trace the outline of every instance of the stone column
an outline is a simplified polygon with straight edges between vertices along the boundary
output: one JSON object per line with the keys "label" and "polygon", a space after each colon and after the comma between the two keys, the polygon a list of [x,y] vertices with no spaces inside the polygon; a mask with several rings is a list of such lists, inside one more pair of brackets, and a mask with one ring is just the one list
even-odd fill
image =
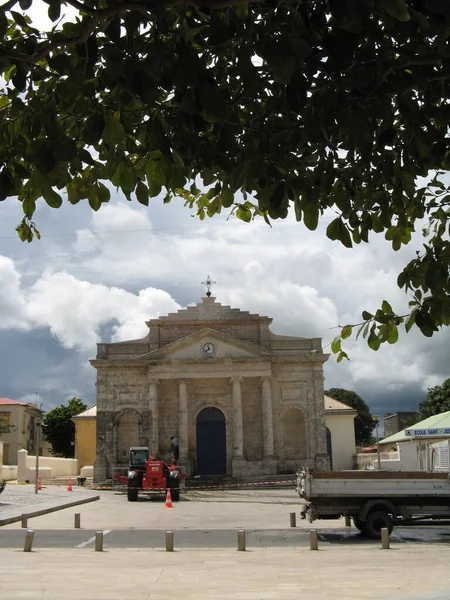
{"label": "stone column", "polygon": [[178,431],[180,459],[180,464],[185,464],[188,459],[188,395],[187,390],[188,380],[179,380],[179,406],[178,427]]}
{"label": "stone column", "polygon": [[264,453],[264,458],[273,458],[274,453],[273,417],[272,402],[272,396],[271,383],[272,379],[270,376],[262,377],[262,409],[263,431]]}
{"label": "stone column", "polygon": [[233,458],[243,458],[243,427],[242,404],[241,384],[244,378],[240,377],[233,377],[229,380],[232,384],[232,395],[233,417]]}
{"label": "stone column", "polygon": [[157,457],[159,456],[159,438],[158,415],[158,391],[159,379],[154,379],[149,381],[149,399],[150,421],[149,450],[150,455]]}

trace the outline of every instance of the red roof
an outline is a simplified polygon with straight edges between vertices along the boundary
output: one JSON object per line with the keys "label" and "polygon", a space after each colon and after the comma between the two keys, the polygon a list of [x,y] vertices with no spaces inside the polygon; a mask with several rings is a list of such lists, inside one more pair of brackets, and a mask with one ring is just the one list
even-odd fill
{"label": "red roof", "polygon": [[31,404],[17,401],[6,398],[0,398],[0,405],[17,405],[34,407],[36,406]]}
{"label": "red roof", "polygon": [[22,404],[22,403],[17,401],[6,398],[0,398],[0,405],[11,405]]}

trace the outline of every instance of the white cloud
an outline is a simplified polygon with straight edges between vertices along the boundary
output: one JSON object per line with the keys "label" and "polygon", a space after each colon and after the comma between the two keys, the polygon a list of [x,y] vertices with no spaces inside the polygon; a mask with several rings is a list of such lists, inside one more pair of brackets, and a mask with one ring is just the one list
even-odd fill
{"label": "white cloud", "polygon": [[[142,337],[148,332],[144,321],[181,308],[167,292],[152,288],[141,290],[138,295],[116,287],[109,287],[80,280],[65,272],[56,272],[46,271],[28,290],[21,288],[19,276],[11,260],[0,256],[0,278],[2,290],[10,289],[11,297],[15,300],[8,305],[0,296],[4,328],[30,330],[34,328],[49,328],[52,335],[57,338],[65,348],[74,348],[93,353],[95,349],[95,344],[100,341],[100,327],[113,323],[113,341]],[[7,301],[8,296],[4,294]]]}
{"label": "white cloud", "polygon": [[5,256],[0,256],[0,329],[6,330],[11,329],[26,330],[28,327],[28,322],[25,315],[26,309],[26,305],[20,290],[21,282],[21,277],[12,260]]}
{"label": "white cloud", "polygon": [[[154,316],[175,311],[179,306],[198,301],[205,291],[200,284],[208,273],[218,282],[212,289],[219,302],[272,317],[274,333],[322,337],[326,347],[337,333],[336,326],[360,321],[362,310],[375,311],[386,298],[398,312],[406,309],[408,299],[396,284],[398,273],[413,256],[417,244],[395,253],[381,235],[373,235],[370,245],[361,245],[351,250],[327,239],[324,233],[328,221],[322,221],[317,232],[309,232],[291,219],[275,223],[272,230],[262,222],[244,224],[233,219],[199,223],[180,207],[154,205],[147,209],[139,205],[113,201],[91,216],[90,224],[79,229],[73,244],[66,235],[33,247],[38,258],[40,247],[47,250],[43,255],[49,268],[29,282],[31,272],[36,273],[37,257],[14,264],[9,258],[0,262],[0,276],[14,294],[0,294],[0,306],[7,317],[4,328],[48,328],[64,347],[81,349],[92,356],[97,341],[105,341],[104,325],[108,326],[114,340],[139,338],[146,334],[145,321]],[[376,353],[368,349],[365,340],[345,342],[352,360],[337,365],[332,356],[326,365],[327,387],[336,386],[370,392],[373,397],[414,389],[421,390],[440,383],[448,376],[447,351],[450,334],[448,329],[427,340],[418,331],[403,335],[395,347],[384,346]],[[79,370],[83,377],[94,375],[81,362]],[[20,273],[28,285],[21,284]],[[167,215],[166,227],[161,215]]]}

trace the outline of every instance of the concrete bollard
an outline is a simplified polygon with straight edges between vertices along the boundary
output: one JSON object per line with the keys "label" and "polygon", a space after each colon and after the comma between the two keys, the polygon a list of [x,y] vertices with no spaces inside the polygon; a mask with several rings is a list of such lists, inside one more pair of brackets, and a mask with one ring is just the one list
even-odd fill
{"label": "concrete bollard", "polygon": [[97,531],[95,534],[95,551],[103,552],[103,531]]}
{"label": "concrete bollard", "polygon": [[350,516],[345,516],[345,526],[347,527],[351,527],[351,520]]}
{"label": "concrete bollard", "polygon": [[75,513],[74,518],[74,528],[80,528],[81,526],[81,517],[80,513]]}
{"label": "concrete bollard", "polygon": [[246,534],[244,530],[238,530],[238,538],[237,536],[238,543],[237,550],[240,551],[246,551]]}
{"label": "concrete bollard", "polygon": [[296,527],[296,514],[295,512],[291,512],[290,515],[290,527]]}
{"label": "concrete bollard", "polygon": [[174,550],[174,536],[173,531],[166,531],[166,551],[169,552],[173,552]]}
{"label": "concrete bollard", "polygon": [[310,550],[318,550],[318,538],[317,531],[315,530],[310,530]]}
{"label": "concrete bollard", "polygon": [[24,547],[23,551],[26,552],[30,552],[32,551],[32,547],[34,536],[34,530],[27,530],[25,538]]}
{"label": "concrete bollard", "polygon": [[28,518],[24,515],[22,515],[21,523],[21,527],[23,528],[27,528]]}
{"label": "concrete bollard", "polygon": [[382,528],[381,531],[381,545],[382,549],[389,549],[390,545],[389,532],[387,528]]}

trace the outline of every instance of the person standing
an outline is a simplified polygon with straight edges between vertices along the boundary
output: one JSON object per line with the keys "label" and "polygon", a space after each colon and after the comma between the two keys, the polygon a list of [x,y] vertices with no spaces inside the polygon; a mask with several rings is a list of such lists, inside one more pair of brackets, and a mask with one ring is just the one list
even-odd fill
{"label": "person standing", "polygon": [[176,463],[178,461],[179,455],[179,441],[178,437],[172,437],[171,440],[171,447],[173,459]]}

